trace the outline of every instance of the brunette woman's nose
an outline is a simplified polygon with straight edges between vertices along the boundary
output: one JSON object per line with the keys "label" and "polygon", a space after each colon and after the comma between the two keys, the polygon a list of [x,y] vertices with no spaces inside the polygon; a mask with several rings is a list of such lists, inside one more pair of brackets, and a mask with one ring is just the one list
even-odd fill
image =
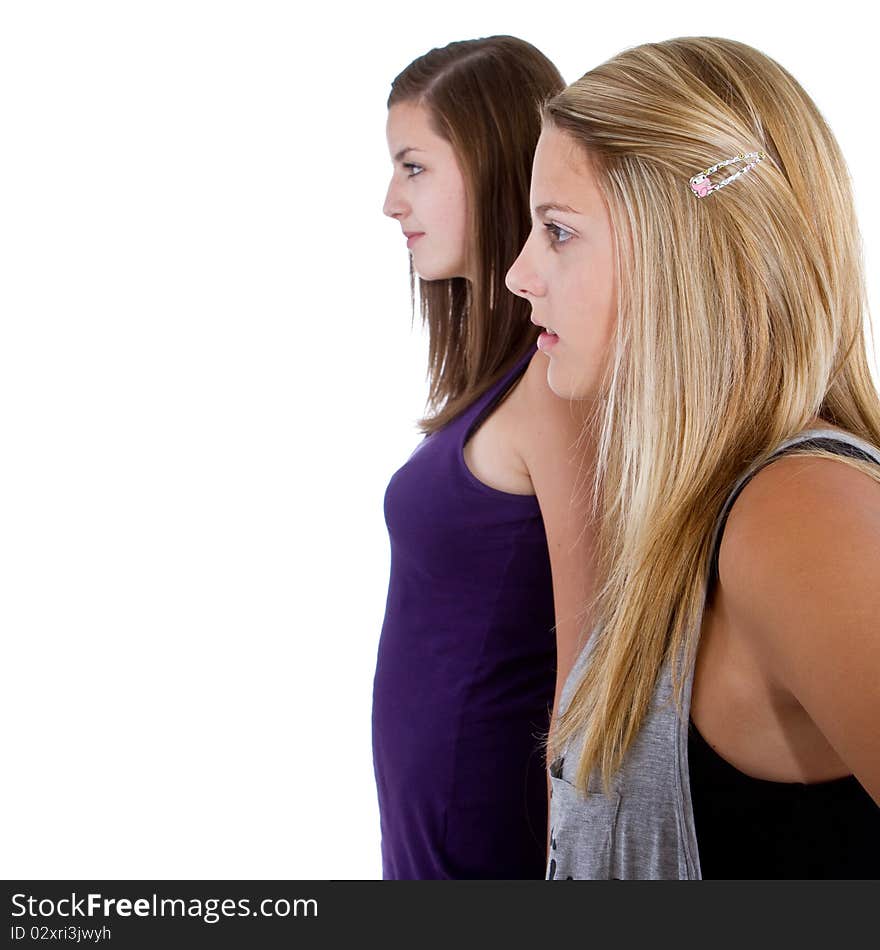
{"label": "brunette woman's nose", "polygon": [[396,182],[393,179],[389,186],[383,206],[383,213],[387,216],[394,218],[404,215],[407,211],[408,207],[401,194]]}

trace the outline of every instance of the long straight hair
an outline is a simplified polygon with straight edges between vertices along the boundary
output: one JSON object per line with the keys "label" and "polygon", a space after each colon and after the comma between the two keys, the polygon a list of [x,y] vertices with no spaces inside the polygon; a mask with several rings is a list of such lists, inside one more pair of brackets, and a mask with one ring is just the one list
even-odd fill
{"label": "long straight hair", "polygon": [[[428,328],[429,350],[427,415],[417,423],[424,433],[436,431],[461,412],[500,378],[536,340],[539,330],[529,321],[529,303],[507,291],[504,279],[530,231],[529,188],[532,162],[541,127],[541,106],[566,85],[554,64],[531,44],[511,36],[492,36],[487,38],[459,41],[434,49],[412,62],[393,81],[387,107],[400,103],[415,103],[426,107],[434,131],[452,145],[464,179],[469,220],[466,259],[472,282],[462,277],[428,281],[418,280],[421,320]],[[415,273],[410,259],[411,291],[415,318]]]}
{"label": "long straight hair", "polygon": [[[598,593],[591,607],[592,658],[548,740],[548,759],[553,760],[575,736],[584,738],[575,781],[583,790],[596,767],[607,787],[644,720],[661,668],[669,662],[680,712],[686,672],[692,670],[707,586],[713,528],[729,492],[748,465],[768,459],[779,442],[800,432],[816,415],[880,446],[880,399],[870,374],[865,335],[867,308],[860,241],[847,168],[830,129],[804,89],[774,60],[745,44],[717,38],[682,38],[629,49],[583,76],[546,105],[545,122],[571,136],[592,159],[610,213],[616,245],[619,307],[616,332],[596,410],[597,457],[592,497],[598,529]],[[762,149],[768,157],[736,181],[700,200],[690,191],[689,177],[730,156]],[[880,481],[876,465],[805,448],[795,454],[834,458]]]}

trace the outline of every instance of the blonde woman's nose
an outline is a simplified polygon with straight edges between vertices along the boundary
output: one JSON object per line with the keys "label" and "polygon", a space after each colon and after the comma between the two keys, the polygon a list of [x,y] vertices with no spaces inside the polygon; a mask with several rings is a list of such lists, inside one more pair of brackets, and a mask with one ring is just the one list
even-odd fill
{"label": "blonde woman's nose", "polygon": [[505,279],[505,285],[510,292],[521,297],[540,296],[544,294],[544,285],[529,263],[527,252],[528,242],[507,272]]}

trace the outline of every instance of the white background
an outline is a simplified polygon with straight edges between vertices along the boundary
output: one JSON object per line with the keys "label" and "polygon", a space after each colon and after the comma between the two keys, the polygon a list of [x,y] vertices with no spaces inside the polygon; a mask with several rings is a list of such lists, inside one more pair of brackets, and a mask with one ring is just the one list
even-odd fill
{"label": "white background", "polygon": [[389,477],[414,448],[425,392],[425,339],[410,323],[407,253],[397,225],[380,213],[391,166],[383,132],[390,81],[414,57],[452,40],[509,32],[535,43],[570,81],[625,47],[682,35],[721,35],[750,43],[782,62],[811,92],[839,139],[857,187],[872,301],[877,302],[878,218],[876,115],[876,36],[859,24],[862,5],[530,2],[322,4],[152,0],[145,2],[4,2],[0,8],[0,594],[2,761],[0,876],[11,878],[373,878],[382,875],[370,741],[371,687],[390,564],[381,500]]}

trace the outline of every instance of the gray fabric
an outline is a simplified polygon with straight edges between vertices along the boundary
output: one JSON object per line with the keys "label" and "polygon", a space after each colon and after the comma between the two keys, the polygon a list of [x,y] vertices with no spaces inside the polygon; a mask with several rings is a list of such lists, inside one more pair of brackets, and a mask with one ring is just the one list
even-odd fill
{"label": "gray fabric", "polygon": [[[670,664],[663,667],[644,723],[613,781],[610,795],[604,795],[597,774],[591,775],[586,798],[573,784],[580,744],[573,738],[563,755],[550,766],[552,793],[550,805],[551,844],[546,875],[549,879],[701,879],[701,871],[689,787],[688,758],[688,730],[693,668],[686,677],[681,718],[676,713]],[[794,446],[819,439],[831,439],[835,444],[822,445],[839,454],[850,454],[880,462],[880,449],[854,435],[827,429],[806,430],[780,444],[768,459],[751,467],[736,483],[719,515],[713,531],[713,554],[717,554],[718,545],[729,510],[744,485],[765,465]],[[592,636],[571,669],[560,695],[560,712],[566,708],[592,651]]]}

